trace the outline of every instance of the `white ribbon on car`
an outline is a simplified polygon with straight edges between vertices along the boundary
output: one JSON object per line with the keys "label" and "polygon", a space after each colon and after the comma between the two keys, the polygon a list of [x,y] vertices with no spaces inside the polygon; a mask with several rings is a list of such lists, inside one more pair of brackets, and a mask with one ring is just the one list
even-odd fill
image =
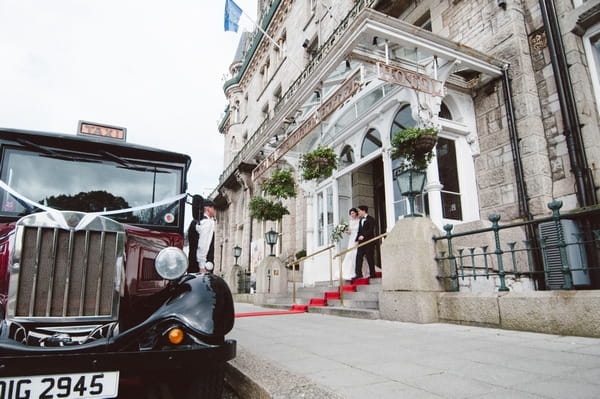
{"label": "white ribbon on car", "polygon": [[[157,202],[125,209],[88,213],[87,212],[74,229],[75,230],[83,229],[91,220],[98,216],[104,216],[122,213],[134,212],[168,204],[178,201],[187,196],[187,193],[182,193]],[[31,205],[48,212],[61,227],[68,230],[70,229],[61,211],[55,209],[41,204],[30,199],[22,195],[14,190],[0,179],[0,188],[4,190],[17,199]]]}

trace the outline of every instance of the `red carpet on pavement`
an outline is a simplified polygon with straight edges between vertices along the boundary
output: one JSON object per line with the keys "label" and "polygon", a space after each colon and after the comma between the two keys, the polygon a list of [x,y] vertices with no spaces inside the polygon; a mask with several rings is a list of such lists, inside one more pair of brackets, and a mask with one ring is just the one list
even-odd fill
{"label": "red carpet on pavement", "polygon": [[292,307],[292,310],[267,311],[256,312],[240,313],[235,314],[236,319],[237,318],[245,317],[262,316],[275,315],[292,314],[303,313],[306,311],[304,310],[294,310]]}

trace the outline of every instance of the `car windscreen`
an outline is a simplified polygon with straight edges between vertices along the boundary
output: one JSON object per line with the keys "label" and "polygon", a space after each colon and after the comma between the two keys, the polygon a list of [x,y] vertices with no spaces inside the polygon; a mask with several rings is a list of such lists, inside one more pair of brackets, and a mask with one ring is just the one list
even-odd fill
{"label": "car windscreen", "polygon": [[[62,210],[89,212],[103,212],[135,208],[131,212],[113,214],[109,217],[124,223],[147,225],[177,227],[180,221],[179,210],[179,200],[163,203],[165,199],[173,198],[179,194],[182,186],[182,168],[138,162],[130,160],[110,159],[73,154],[43,153],[16,148],[4,148],[0,179],[19,195],[47,207]],[[15,217],[39,211],[35,206],[4,190],[0,190],[0,216]],[[163,201],[157,207],[148,205]]]}

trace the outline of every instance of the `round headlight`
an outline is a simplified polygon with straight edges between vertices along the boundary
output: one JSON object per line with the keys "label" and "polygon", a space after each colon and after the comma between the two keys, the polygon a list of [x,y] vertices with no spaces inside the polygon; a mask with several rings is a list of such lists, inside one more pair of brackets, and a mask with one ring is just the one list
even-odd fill
{"label": "round headlight", "polygon": [[167,247],[160,251],[155,260],[155,268],[158,274],[163,278],[169,280],[174,280],[184,275],[187,269],[187,256],[181,249],[174,247]]}

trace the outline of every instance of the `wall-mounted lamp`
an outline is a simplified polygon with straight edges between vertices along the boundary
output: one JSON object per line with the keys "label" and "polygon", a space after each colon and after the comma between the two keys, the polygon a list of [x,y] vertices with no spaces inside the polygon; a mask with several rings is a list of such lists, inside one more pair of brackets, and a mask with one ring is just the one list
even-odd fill
{"label": "wall-mounted lamp", "polygon": [[311,42],[307,39],[305,39],[302,45],[302,47],[307,48],[310,43]]}
{"label": "wall-mounted lamp", "polygon": [[404,196],[408,198],[410,209],[410,213],[405,216],[408,217],[422,216],[422,215],[415,213],[415,197],[422,193],[426,179],[426,171],[415,169],[401,170],[399,169],[394,172],[396,178],[396,182],[400,192]]}
{"label": "wall-mounted lamp", "polygon": [[379,45],[378,44],[378,38],[379,37],[375,36],[372,41],[372,44],[375,46]]}
{"label": "wall-mounted lamp", "polygon": [[350,61],[349,60],[345,60],[345,66],[346,70],[349,70],[351,67]]}
{"label": "wall-mounted lamp", "polygon": [[238,259],[241,255],[242,251],[242,248],[238,246],[234,246],[236,247],[233,247],[233,255],[235,259],[235,265],[233,266],[239,266],[238,263]]}
{"label": "wall-mounted lamp", "polygon": [[265,234],[265,239],[268,245],[270,245],[270,256],[275,256],[273,250],[274,245],[278,244],[277,243],[279,233],[272,229],[266,233]]}

